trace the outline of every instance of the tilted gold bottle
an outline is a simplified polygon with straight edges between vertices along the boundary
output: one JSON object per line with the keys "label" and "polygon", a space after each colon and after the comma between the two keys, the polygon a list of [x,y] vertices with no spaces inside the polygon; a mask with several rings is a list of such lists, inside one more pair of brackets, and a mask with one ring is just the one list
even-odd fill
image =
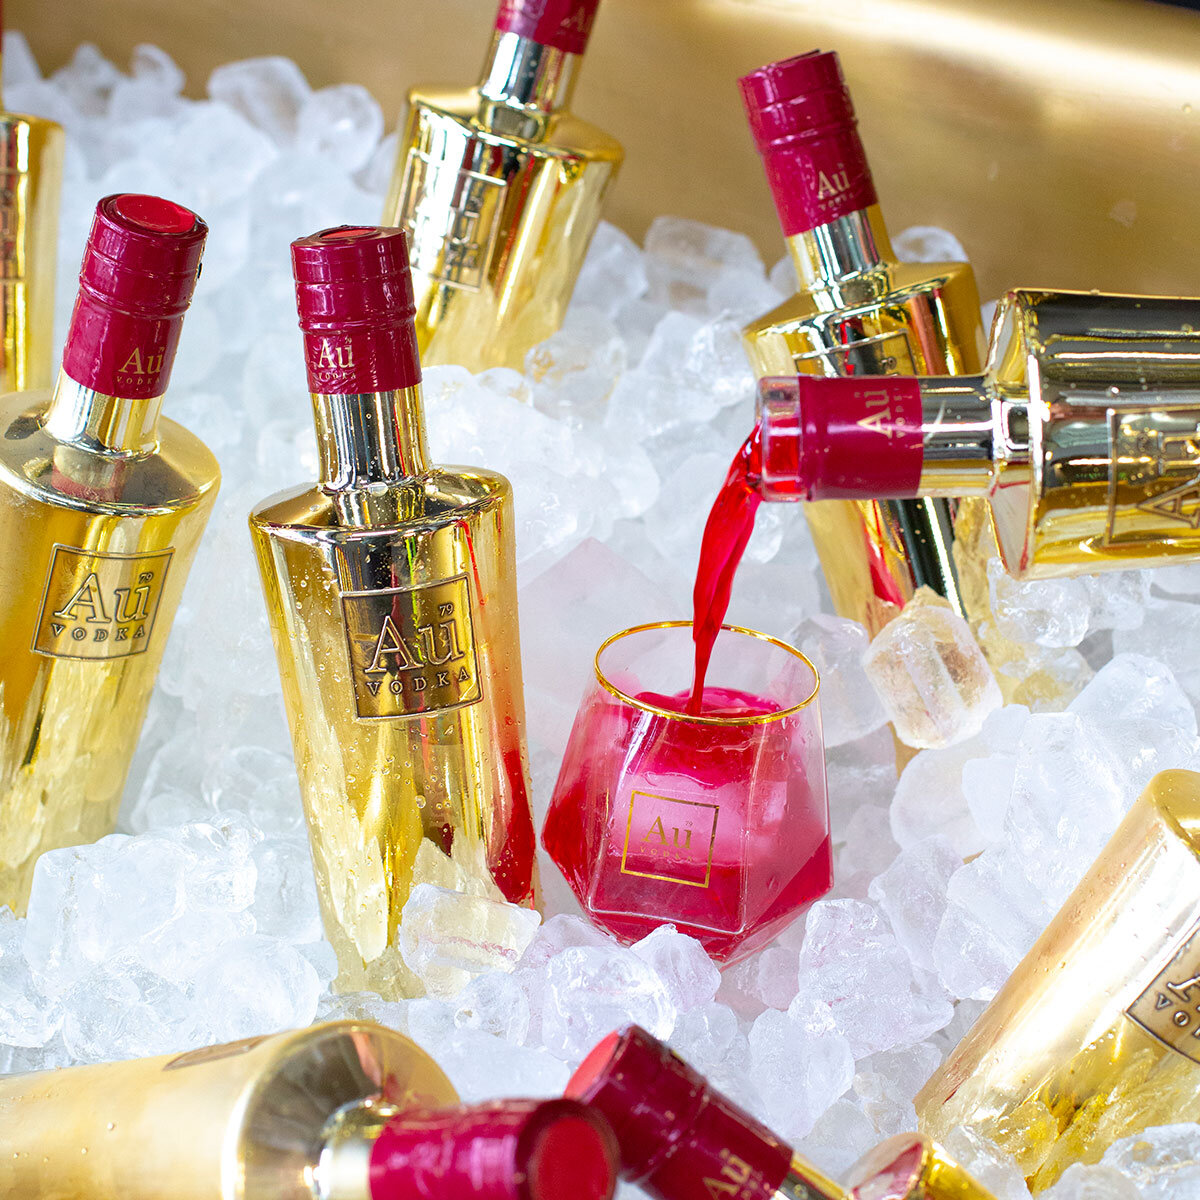
{"label": "tilted gold bottle", "polygon": [[1096,1162],[1113,1142],[1148,1127],[1200,1119],[1200,773],[1179,770],[1160,773],[1150,783],[1071,896],[963,1040],[916,1098],[921,1129],[936,1138],[960,1124],[972,1128],[1013,1156],[1035,1190],[1049,1186],[1073,1161]]}
{"label": "tilted gold bottle", "polygon": [[599,1110],[613,1128],[621,1149],[621,1179],[640,1188],[654,1200],[693,1200],[698,1196],[736,1200],[993,1200],[993,1196],[927,1137],[907,1133],[888,1139],[851,1168],[846,1185],[836,1183],[714,1087],[703,1076],[643,1029],[633,1025],[609,1035],[590,1052],[569,1082],[565,1093]]}
{"label": "tilted gold bottle", "polygon": [[987,496],[1003,562],[1014,576],[1036,578],[1156,565],[1200,555],[1200,300],[1024,290],[1007,293],[998,311],[985,374],[953,379],[767,379],[760,384],[763,495],[768,499]]}
{"label": "tilted gold bottle", "polygon": [[390,997],[421,992],[419,981],[406,969],[396,941],[401,912],[413,886],[425,882],[527,905],[535,899],[535,846],[528,791],[518,627],[511,487],[503,477],[480,469],[432,467],[428,462],[404,233],[394,229],[342,228],[293,243],[293,258],[321,465],[318,483],[272,497],[255,508],[250,521],[281,673],[327,933],[339,956],[341,989],[370,988]]}
{"label": "tilted gold bottle", "polygon": [[53,380],[52,354],[58,218],[64,147],[63,129],[55,123],[40,117],[0,113],[0,335],[0,393],[48,387]]}
{"label": "tilted gold bottle", "polygon": [[416,328],[422,360],[426,365],[456,363],[476,372],[496,365],[521,369],[527,351],[559,329],[600,213],[603,198],[624,157],[619,143],[569,112],[572,91],[599,0],[502,0],[482,81],[473,89],[417,88],[409,93],[409,113],[382,223],[400,226],[408,233],[417,311]]}
{"label": "tilted gold bottle", "polygon": [[576,1200],[610,1200],[615,1179],[615,1147],[604,1119],[577,1102],[517,1100],[461,1108],[453,1087],[428,1054],[397,1032],[372,1024],[339,1022],[169,1056],[0,1077],[0,1195],[18,1200],[332,1200],[469,1200]]}
{"label": "tilted gold bottle", "polygon": [[[974,275],[968,263],[911,264],[895,262],[836,53],[813,52],[757,70],[741,80],[743,98],[802,287],[799,293],[743,330],[744,344],[753,369],[761,377],[800,372],[831,376],[964,374],[980,369],[986,345]],[[952,555],[954,508],[943,500],[878,501],[868,498],[807,506],[806,513],[836,611],[877,633],[921,585],[931,586],[961,613],[966,612]]]}
{"label": "tilted gold bottle", "polygon": [[185,429],[159,416],[183,319],[197,276],[207,227],[193,212],[160,198],[125,194],[100,201],[81,268],[80,289],[55,390],[15,393],[0,399],[0,655],[0,903],[24,912],[35,860],[45,850],[95,839],[113,831],[127,772],[180,595],[219,485],[219,469],[209,450]]}

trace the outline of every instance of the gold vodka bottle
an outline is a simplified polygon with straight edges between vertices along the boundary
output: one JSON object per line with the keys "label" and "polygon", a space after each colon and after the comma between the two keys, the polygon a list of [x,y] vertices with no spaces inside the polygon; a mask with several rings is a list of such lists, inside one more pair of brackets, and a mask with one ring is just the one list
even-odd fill
{"label": "gold vodka bottle", "polygon": [[1015,1157],[1035,1191],[1050,1185],[1072,1162],[1096,1162],[1113,1142],[1151,1126],[1200,1120],[1200,773],[1175,769],[1154,777],[1082,881],[962,1042],[916,1098],[920,1125],[933,1138],[966,1124]]}
{"label": "gold vodka bottle", "polygon": [[179,598],[220,481],[217,463],[202,442],[160,413],[182,322],[198,273],[207,227],[193,212],[156,197],[123,194],[100,201],[82,263],[79,293],[54,391],[16,393],[0,398],[0,715],[0,903],[24,912],[35,859],[46,850],[96,839],[113,831],[123,786]]}
{"label": "gold vodka bottle", "polygon": [[1036,578],[1158,565],[1200,555],[1200,300],[1024,290],[1007,293],[998,310],[985,374],[953,379],[769,379],[761,382],[762,492],[769,499],[884,497],[987,496],[1003,564],[1016,577]]}
{"label": "gold vodka bottle", "polygon": [[416,329],[422,361],[427,365],[455,363],[476,371],[498,366],[521,369],[527,351],[559,329],[605,197],[624,155],[618,142],[569,112],[572,91],[599,0],[501,0],[492,45],[479,85],[470,89],[417,88],[409,93],[409,113],[382,223],[400,226],[408,233],[416,304]]}
{"label": "gold vodka bottle", "polygon": [[615,1178],[615,1147],[604,1119],[577,1102],[525,1100],[459,1107],[455,1090],[431,1058],[407,1038],[378,1025],[339,1022],[163,1057],[0,1077],[0,1194],[13,1200],[347,1200],[569,1200],[609,1200]]}
{"label": "gold vodka bottle", "polygon": [[52,381],[52,354],[58,210],[61,186],[64,139],[62,127],[44,118],[0,113],[0,331],[0,393],[48,387]]}
{"label": "gold vodka bottle", "polygon": [[[967,263],[910,264],[895,262],[836,53],[812,52],[759,69],[740,80],[744,102],[801,284],[798,294],[743,329],[743,341],[752,366],[760,377],[797,373],[838,376],[961,374],[979,370],[986,347],[974,274]],[[962,613],[966,610],[953,555],[954,508],[945,500],[880,501],[866,498],[806,506],[806,513],[836,611],[877,633],[922,584],[930,586]]]}
{"label": "gold vodka bottle", "polygon": [[279,663],[327,935],[338,953],[342,990],[370,988],[390,997],[420,993],[420,984],[404,965],[396,939],[402,909],[414,885],[424,882],[529,906],[535,900],[535,845],[529,800],[518,631],[512,498],[506,479],[481,469],[432,467],[428,461],[404,233],[396,229],[347,228],[327,231],[293,243],[293,261],[320,457],[320,481],[267,499],[251,515],[251,526]]}
{"label": "gold vodka bottle", "polygon": [[638,1026],[629,1026],[608,1036],[592,1050],[570,1080],[565,1093],[596,1108],[612,1126],[621,1149],[621,1179],[640,1188],[654,1200],[840,1200],[995,1200],[937,1145],[919,1134],[903,1134],[885,1141],[853,1167],[844,1186],[832,1180],[729,1099],[667,1047]]}

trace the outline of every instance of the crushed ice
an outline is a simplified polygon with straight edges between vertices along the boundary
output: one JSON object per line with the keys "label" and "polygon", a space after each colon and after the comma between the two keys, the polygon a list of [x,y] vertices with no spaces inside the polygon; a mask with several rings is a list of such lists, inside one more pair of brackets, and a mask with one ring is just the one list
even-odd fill
{"label": "crushed ice", "polygon": [[[406,1031],[436,1053],[465,1097],[553,1092],[601,1034],[632,1018],[663,1038],[827,1169],[840,1171],[878,1139],[914,1126],[913,1095],[1027,950],[1153,772],[1200,764],[1195,704],[1200,701],[1200,566],[1025,586],[991,573],[997,632],[1039,665],[1038,711],[988,698],[984,711],[948,714],[952,735],[914,757],[897,785],[885,712],[862,666],[866,633],[831,615],[801,512],[785,505],[765,507],[732,601],[731,620],[796,640],[823,667],[838,886],[769,948],[721,976],[696,942],[665,927],[628,950],[585,924],[555,870],[545,862],[546,921],[431,887],[415,891],[404,953],[431,996],[402,1004],[328,991],[335,963],[320,926],[277,678],[244,521],[252,502],[314,474],[315,454],[288,268],[287,242],[327,224],[375,222],[396,146],[377,103],[357,85],[312,89],[292,62],[276,58],[229,64],[213,73],[205,101],[182,98],[183,74],[162,50],[139,46],[126,73],[85,45],[67,67],[43,79],[21,36],[5,37],[6,106],[59,119],[69,132],[60,245],[59,334],[66,328],[80,253],[96,199],[113,190],[155,190],[198,209],[211,225],[209,251],[176,366],[168,413],[207,440],[223,463],[224,491],[183,600],[128,788],[120,834],[41,859],[26,921],[0,911],[0,1070],[17,1070],[172,1051],[343,1015],[370,1017]],[[738,326],[780,300],[794,283],[786,260],[768,272],[746,236],[665,217],[653,224],[643,250],[613,226],[600,227],[564,329],[529,354],[525,373],[434,368],[426,373],[430,444],[441,462],[486,462],[515,483],[528,711],[539,820],[598,641],[636,620],[686,615],[701,526],[724,469],[748,428],[753,384],[738,343]],[[1119,1143],[1098,1166],[1071,1168],[1051,1194],[1058,1200],[1156,1198],[1196,1184],[1200,1129],[1173,1125]],[[1028,1195],[1010,1163],[964,1133],[952,1147],[1005,1200]],[[941,230],[917,228],[896,239],[911,258],[957,258],[962,250]],[[446,938],[458,904],[486,907],[487,945]]]}

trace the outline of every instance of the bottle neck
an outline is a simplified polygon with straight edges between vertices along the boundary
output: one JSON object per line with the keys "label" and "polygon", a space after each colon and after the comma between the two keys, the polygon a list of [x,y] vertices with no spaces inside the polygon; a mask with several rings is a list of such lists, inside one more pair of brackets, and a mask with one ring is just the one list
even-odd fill
{"label": "bottle neck", "polygon": [[131,457],[153,453],[158,445],[157,424],[163,401],[163,395],[140,398],[119,397],[84,386],[61,370],[46,413],[44,427],[56,440],[93,453]]}
{"label": "bottle neck", "polygon": [[581,55],[543,44],[517,33],[497,30],[483,70],[479,90],[483,108],[492,110],[497,106],[545,114],[568,107],[573,92]]}
{"label": "bottle neck", "polygon": [[383,489],[409,483],[428,472],[429,466],[420,383],[401,389],[359,394],[312,394],[319,460],[319,484],[323,490],[339,493]]}
{"label": "bottle neck", "polygon": [[924,496],[964,496],[989,493],[1003,469],[1029,462],[1028,396],[1013,389],[1000,390],[983,375],[916,379],[904,377],[815,378],[790,376],[760,381],[758,408],[761,448],[756,487],[768,501],[838,499],[903,499]]}
{"label": "bottle neck", "polygon": [[815,289],[836,285],[849,277],[873,271],[894,256],[878,203],[853,211],[810,229],[802,231],[787,238],[788,245],[802,289]]}

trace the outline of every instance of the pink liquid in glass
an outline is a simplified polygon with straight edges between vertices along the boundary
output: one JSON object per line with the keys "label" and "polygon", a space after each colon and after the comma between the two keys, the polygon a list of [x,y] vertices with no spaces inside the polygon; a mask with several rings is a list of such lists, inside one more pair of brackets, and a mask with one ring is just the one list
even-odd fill
{"label": "pink liquid in glass", "polygon": [[[640,939],[666,920],[698,939],[715,958],[730,962],[762,946],[831,885],[831,858],[823,775],[815,792],[803,764],[803,738],[789,718],[753,724],[711,724],[675,719],[621,702],[599,689],[578,713],[543,834],[543,843],[595,920],[627,943]],[[741,717],[780,711],[777,703],[745,692],[713,687],[703,693],[704,716]],[[690,691],[669,696],[643,691],[635,699],[680,715],[688,709]]]}

